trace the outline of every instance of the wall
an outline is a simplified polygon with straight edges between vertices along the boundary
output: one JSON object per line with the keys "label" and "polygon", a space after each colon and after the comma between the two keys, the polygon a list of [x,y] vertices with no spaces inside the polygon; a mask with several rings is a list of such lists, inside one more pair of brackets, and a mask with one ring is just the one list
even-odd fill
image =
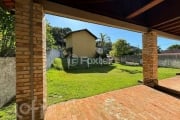
{"label": "wall", "polygon": [[[15,97],[16,89],[16,73],[15,62],[15,58],[13,57],[8,57],[6,58],[0,58],[0,107],[1,107],[14,97]],[[55,49],[51,49],[53,50],[47,51],[47,62],[46,67],[49,68],[51,67],[51,65],[53,62],[55,58],[60,57],[60,52],[61,54],[60,50]]]}
{"label": "wall", "polygon": [[167,67],[180,68],[180,54],[160,54],[158,57],[158,65],[163,67]]}
{"label": "wall", "polygon": [[77,32],[72,35],[73,43],[73,54],[75,54],[80,57],[85,57],[83,56],[89,57],[93,57],[95,56],[96,48],[96,42],[94,37],[90,35],[87,31],[80,31],[82,32]]}
{"label": "wall", "polygon": [[66,37],[66,48],[71,48],[72,46],[72,35],[68,35],[68,37]]}
{"label": "wall", "polygon": [[16,79],[15,58],[11,57],[6,57],[8,58],[0,58],[0,107],[1,107],[14,97],[16,92]]}
{"label": "wall", "polygon": [[52,49],[48,51],[46,51],[46,69],[49,69],[51,66],[55,58],[60,57],[62,52],[59,51],[61,50],[56,49]]}
{"label": "wall", "polygon": [[[180,53],[175,53],[177,54],[159,54],[158,57],[158,66],[165,67],[180,68]],[[126,55],[128,56],[124,56],[120,58],[121,63],[130,62],[138,63],[142,64],[142,60],[141,56],[135,55]]]}

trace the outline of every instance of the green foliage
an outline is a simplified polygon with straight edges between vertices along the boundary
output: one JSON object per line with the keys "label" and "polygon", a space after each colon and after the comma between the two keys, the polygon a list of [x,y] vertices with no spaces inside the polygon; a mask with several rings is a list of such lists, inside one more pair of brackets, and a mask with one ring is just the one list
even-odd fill
{"label": "green foliage", "polygon": [[65,47],[65,45],[64,36],[68,34],[68,33],[72,31],[70,30],[72,29],[68,28],[52,27],[47,21],[46,28],[46,39],[47,37],[46,42],[47,50],[54,48]]}
{"label": "green foliage", "polygon": [[52,66],[54,68],[58,70],[63,70],[63,66],[62,59],[60,58],[55,58],[53,63]]}
{"label": "green foliage", "polygon": [[68,33],[72,31],[70,28],[64,28],[56,27],[52,27],[52,34],[56,42],[56,46],[57,45],[61,47],[65,47],[65,43],[64,38]]}
{"label": "green foliage", "polygon": [[51,28],[50,23],[46,22],[46,49],[49,50],[53,48],[55,48],[55,41],[52,35],[52,26]]}
{"label": "green foliage", "polygon": [[120,39],[118,40],[113,44],[112,51],[111,50],[110,54],[116,57],[119,57],[123,55],[127,55],[130,51],[131,47],[130,47],[129,43],[128,43],[124,40]]}
{"label": "green foliage", "polygon": [[0,18],[1,16],[0,21],[0,56],[3,57],[10,57],[15,56],[15,40],[14,25],[15,18],[14,17],[11,13],[6,10],[5,10],[0,7]]}
{"label": "green foliage", "polygon": [[[142,71],[142,67],[138,66],[129,66],[117,64],[113,64],[113,65],[102,66],[102,67],[97,66],[91,67],[88,69],[75,69],[67,71],[63,71],[63,70],[60,71],[53,69],[48,70],[47,74],[48,90],[48,104],[52,104],[56,103],[73,99],[77,99],[95,95],[102,93],[131,86],[136,85],[138,84],[138,80],[142,80],[143,76]],[[158,71],[159,75],[158,79],[164,79],[169,77],[173,77],[179,70],[180,69],[166,68],[159,68]]]}
{"label": "green foliage", "polygon": [[162,52],[162,50],[160,46],[157,46],[157,52],[160,53]]}
{"label": "green foliage", "polygon": [[15,120],[16,119],[16,115],[15,108],[16,110],[15,102],[12,103],[2,108],[0,108],[0,120]]}
{"label": "green foliage", "polygon": [[96,43],[96,47],[104,49],[103,50],[103,55],[100,56],[106,56],[107,53],[108,55],[112,48],[112,43],[110,38],[107,34],[101,33],[100,32],[100,37],[98,39]]}
{"label": "green foliage", "polygon": [[130,49],[128,53],[126,54],[131,55],[138,55],[142,53],[142,50],[139,48],[134,46],[130,46]]}
{"label": "green foliage", "polygon": [[[142,67],[138,66],[127,66],[118,64],[114,64],[111,66],[95,67],[88,69],[80,69],[74,70],[70,73],[64,71],[60,71],[53,69],[51,69],[47,71],[48,93],[48,105],[52,104],[73,99],[82,98],[95,95],[102,93],[131,86],[136,85],[137,85],[138,80],[142,80]],[[15,102],[14,102],[8,106],[1,108],[0,109],[0,120],[15,120],[16,116],[15,111]],[[159,80],[175,76],[175,73],[179,72],[179,69],[167,68],[159,68],[158,71],[158,78]]]}
{"label": "green foliage", "polygon": [[180,45],[176,44],[174,45],[172,45],[167,48],[169,50],[175,50],[180,49]]}

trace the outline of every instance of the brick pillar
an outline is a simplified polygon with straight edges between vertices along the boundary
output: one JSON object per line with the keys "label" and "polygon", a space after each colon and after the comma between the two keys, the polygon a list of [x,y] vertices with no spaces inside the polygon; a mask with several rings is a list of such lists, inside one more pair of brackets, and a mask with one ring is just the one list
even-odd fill
{"label": "brick pillar", "polygon": [[143,62],[143,81],[145,85],[152,87],[156,86],[158,83],[157,71],[158,67],[158,62],[157,45],[157,34],[155,32],[151,31],[152,32],[144,33],[143,36],[143,50],[142,54]]}
{"label": "brick pillar", "polygon": [[17,117],[18,120],[39,120],[43,119],[43,108],[45,104],[45,98],[43,101],[44,96],[46,96],[46,90],[45,92],[46,87],[45,78],[45,71],[46,73],[45,66],[46,52],[45,47],[46,49],[45,42],[45,28],[43,28],[44,24],[44,14],[42,5],[39,3],[33,3],[33,0],[16,0],[15,7],[16,10],[15,15],[15,23],[16,45],[16,95]]}

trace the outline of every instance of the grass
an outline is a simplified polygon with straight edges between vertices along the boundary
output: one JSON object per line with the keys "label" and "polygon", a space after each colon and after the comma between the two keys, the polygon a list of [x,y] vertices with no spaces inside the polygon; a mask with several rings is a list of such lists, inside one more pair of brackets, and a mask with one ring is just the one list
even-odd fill
{"label": "grass", "polygon": [[[60,71],[53,69],[48,70],[47,74],[48,88],[48,104],[50,105],[56,103],[73,99],[77,99],[95,95],[106,92],[123,88],[133,86],[138,84],[138,82],[137,81],[142,79],[142,67],[138,66],[127,66],[118,64],[114,64],[110,66],[94,66],[93,68],[85,69],[76,69],[72,70]],[[170,77],[175,76],[175,73],[179,71],[179,69],[167,68],[159,68],[158,71],[159,74],[158,79],[162,79]]]}
{"label": "grass", "polygon": [[15,120],[16,119],[15,108],[15,103],[13,100],[13,102],[9,104],[2,108],[0,108],[0,120]]}
{"label": "grass", "polygon": [[[82,69],[66,70],[61,70],[51,69],[47,71],[48,99],[48,103],[49,105],[64,101],[70,100],[73,99],[77,99],[86,97],[114,90],[132,86],[138,84],[137,81],[142,79],[142,67],[138,66],[128,66],[117,64],[112,64],[114,65],[106,66],[95,66],[92,68],[87,69],[83,68]],[[10,105],[0,109],[0,120],[14,120],[15,118],[15,103],[10,104]],[[166,78],[175,76],[176,73],[180,71],[179,69],[167,68],[159,68],[158,71],[159,76],[158,77],[159,80]]]}

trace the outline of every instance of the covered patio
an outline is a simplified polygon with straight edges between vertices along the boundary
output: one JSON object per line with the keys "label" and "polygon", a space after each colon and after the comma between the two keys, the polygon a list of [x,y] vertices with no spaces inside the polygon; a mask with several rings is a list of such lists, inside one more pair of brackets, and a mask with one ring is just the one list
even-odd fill
{"label": "covered patio", "polygon": [[[151,88],[144,85],[138,85],[133,87],[132,87],[114,91],[94,96],[82,99],[77,100],[73,100],[56,104],[53,105],[48,107],[45,116],[45,120],[101,120],[155,120],[176,120],[180,119],[180,100],[165,93],[156,90]],[[171,89],[177,90],[180,94],[180,90],[178,90],[180,87],[180,82],[177,75],[177,77],[172,78],[159,81],[166,87],[171,87]],[[166,84],[166,85],[162,83],[171,83],[170,85]],[[173,88],[172,87],[173,85],[177,86]]]}
{"label": "covered patio", "polygon": [[[79,109],[84,109],[79,113],[74,113],[77,114],[81,114],[79,119],[86,120],[85,114],[89,119],[99,117],[99,119],[117,119],[135,117],[131,119],[158,119],[160,118],[165,119],[170,118],[175,120],[179,118],[180,104],[178,99],[157,91],[153,89],[153,88],[158,86],[157,71],[158,67],[157,62],[158,61],[157,54],[157,37],[160,36],[180,40],[180,0],[98,0],[93,0],[89,1],[81,0],[16,0],[2,0],[0,4],[5,8],[11,10],[15,15],[16,22],[15,26],[16,40],[16,93],[17,119],[28,120],[37,120],[44,119],[43,113],[47,113],[45,119],[47,120],[56,120],[57,116],[53,119],[53,115],[49,114],[54,111],[54,114],[66,119],[73,119],[73,112],[70,106],[74,107],[79,106]],[[46,48],[45,19],[44,17],[45,13],[81,20],[123,29],[130,30],[143,33],[142,39],[143,41],[143,81],[144,85],[137,86],[117,91],[111,93],[106,93],[100,96],[91,97],[86,99],[59,104],[57,109],[52,106],[51,108],[47,109],[46,100]],[[89,104],[86,104],[87,101],[93,101]],[[97,108],[103,108],[102,112]],[[72,118],[68,118],[68,114],[72,116]],[[112,116],[108,115],[113,111]],[[126,104],[128,100],[131,104]],[[129,111],[126,114],[124,110]],[[101,112],[106,113],[108,114],[102,114]],[[62,111],[55,111],[62,109]],[[156,117],[152,116],[153,113]],[[104,97],[106,94],[108,97]],[[138,113],[135,116],[134,113]]]}

